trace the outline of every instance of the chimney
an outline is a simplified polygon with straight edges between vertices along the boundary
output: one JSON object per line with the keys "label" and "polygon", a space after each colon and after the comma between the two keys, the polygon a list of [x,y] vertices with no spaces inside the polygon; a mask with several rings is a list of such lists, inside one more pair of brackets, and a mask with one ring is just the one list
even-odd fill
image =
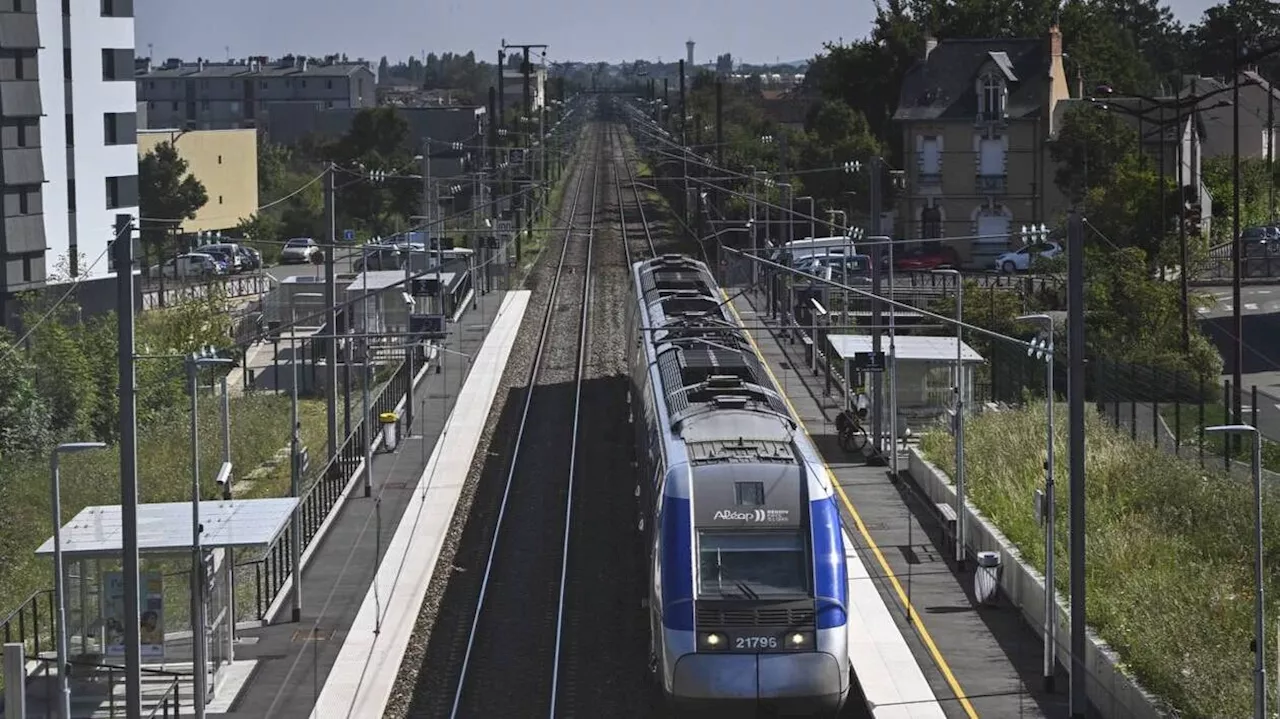
{"label": "chimney", "polygon": [[1059,27],[1056,23],[1049,28],[1048,39],[1049,58],[1060,58],[1063,54],[1063,47],[1062,34]]}
{"label": "chimney", "polygon": [[938,39],[931,35],[926,35],[925,38],[923,59],[927,62],[931,54],[936,48],[938,45]]}
{"label": "chimney", "polygon": [[300,63],[300,68],[302,72],[306,72],[308,68],[308,60],[306,57],[302,57]]}

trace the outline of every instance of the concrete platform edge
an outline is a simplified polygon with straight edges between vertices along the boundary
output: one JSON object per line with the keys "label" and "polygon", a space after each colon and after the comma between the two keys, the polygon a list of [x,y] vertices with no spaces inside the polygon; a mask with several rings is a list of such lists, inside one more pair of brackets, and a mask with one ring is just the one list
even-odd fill
{"label": "concrete platform edge", "polygon": [[[385,710],[411,635],[406,629],[414,624],[431,581],[441,549],[496,396],[531,295],[528,291],[509,292],[498,314],[509,327],[491,331],[477,359],[477,364],[491,364],[489,371],[473,371],[468,377],[442,435],[450,433],[454,423],[463,423],[465,435],[450,442],[438,441],[418,482],[421,487],[400,521],[316,702],[311,717],[337,716],[336,707],[345,707],[345,716],[377,716]],[[385,636],[380,629],[390,627]]]}

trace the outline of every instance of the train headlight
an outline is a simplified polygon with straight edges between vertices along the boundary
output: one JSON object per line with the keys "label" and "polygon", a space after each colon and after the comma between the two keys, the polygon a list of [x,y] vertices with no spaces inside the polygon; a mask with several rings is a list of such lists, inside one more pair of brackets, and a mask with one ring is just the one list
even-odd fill
{"label": "train headlight", "polygon": [[791,632],[786,637],[786,646],[791,649],[805,649],[812,648],[814,643],[812,634],[808,632]]}
{"label": "train headlight", "polygon": [[727,648],[728,644],[725,635],[717,632],[705,632],[700,634],[699,639],[699,643],[702,648],[709,650],[721,650]]}

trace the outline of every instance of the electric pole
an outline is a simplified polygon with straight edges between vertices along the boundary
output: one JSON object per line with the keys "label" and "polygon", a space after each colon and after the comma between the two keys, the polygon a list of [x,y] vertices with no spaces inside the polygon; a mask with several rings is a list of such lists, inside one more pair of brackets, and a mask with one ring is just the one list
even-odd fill
{"label": "electric pole", "polygon": [[135,305],[133,272],[132,215],[116,214],[114,249],[116,254],[117,291],[119,442],[122,540],[122,569],[124,584],[124,646],[126,673],[126,712],[129,717],[141,717],[141,679],[139,581],[137,435],[135,328]]}
{"label": "electric pole", "polygon": [[330,458],[335,457],[339,449],[337,422],[337,339],[336,278],[335,259],[338,243],[336,227],[336,195],[334,166],[330,164],[326,169],[324,197],[326,224],[329,245],[324,251],[325,286],[323,291],[326,308],[327,338],[323,340],[326,360],[325,383],[327,438]]}

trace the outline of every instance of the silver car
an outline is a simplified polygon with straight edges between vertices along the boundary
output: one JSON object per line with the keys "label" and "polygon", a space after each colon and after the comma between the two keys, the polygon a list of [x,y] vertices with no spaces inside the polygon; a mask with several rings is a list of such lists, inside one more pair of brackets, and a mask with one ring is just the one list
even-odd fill
{"label": "silver car", "polygon": [[310,238],[294,238],[287,241],[281,251],[280,261],[284,264],[305,263],[310,262],[319,250],[315,241]]}

